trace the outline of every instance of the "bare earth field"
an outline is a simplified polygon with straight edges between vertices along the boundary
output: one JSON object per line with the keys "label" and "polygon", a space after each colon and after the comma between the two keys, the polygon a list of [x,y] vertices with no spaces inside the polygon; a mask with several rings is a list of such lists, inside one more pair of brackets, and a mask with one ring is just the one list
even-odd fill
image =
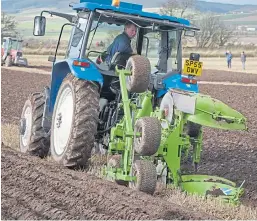
{"label": "bare earth field", "polygon": [[21,219],[25,220],[30,219],[34,220],[39,219],[43,220],[48,219],[54,220],[55,219],[61,220],[65,219],[74,220],[84,220],[88,219],[101,220],[112,219],[110,220],[125,219],[129,220],[164,219],[207,219],[212,217],[201,213],[199,214],[185,209],[173,203],[168,203],[162,200],[146,194],[140,194],[127,188],[108,181],[104,181],[92,175],[86,174],[80,171],[74,171],[63,168],[49,162],[25,155],[6,147],[2,147],[2,200],[1,204],[2,210],[2,219]]}
{"label": "bare earth field", "polygon": [[[200,59],[203,63],[203,77],[205,77],[205,70],[217,70],[216,73],[220,71],[228,71],[227,75],[228,73],[232,74],[235,72],[246,73],[257,74],[257,57],[251,57],[247,58],[246,65],[246,70],[242,70],[242,65],[239,57],[234,57],[232,61],[232,68],[228,70],[225,57],[217,57],[209,58],[201,57]],[[28,55],[24,56],[28,59],[29,64],[33,69],[30,68],[26,71],[32,72],[32,71],[43,73],[50,73],[52,64],[51,62],[47,61],[48,57],[49,56],[43,55],[36,56],[34,55]],[[18,67],[11,67],[16,70],[22,70]],[[209,72],[206,73],[209,75]],[[38,69],[36,71],[34,69]]]}
{"label": "bare earth field", "polygon": [[[200,58],[200,59],[203,63],[203,69],[206,70],[210,70],[208,69],[223,71],[228,71],[228,73],[226,74],[237,72],[244,73],[248,73],[257,74],[257,53],[255,57],[248,57],[246,63],[246,68],[244,71],[242,68],[242,64],[239,57],[235,57],[232,59],[232,63],[231,67],[233,68],[229,69],[227,67],[226,59],[225,57],[217,58],[218,57],[210,58]],[[233,55],[233,50],[232,53]]]}
{"label": "bare earth field", "polygon": [[[38,159],[18,152],[2,144],[1,154],[2,182],[2,195],[1,199],[2,219],[216,219],[247,218],[257,219],[257,212],[250,214],[246,214],[246,218],[241,216],[237,216],[235,211],[230,215],[216,214],[213,208],[208,211],[203,211],[203,205],[197,203],[192,207],[188,207],[185,200],[183,204],[157,193],[153,196],[146,195],[101,179],[82,171],[74,171],[58,166],[50,161]],[[204,148],[202,161],[199,169],[199,173],[222,176],[236,182],[239,186],[245,180],[245,193],[242,199],[243,205],[257,208],[257,117],[256,113],[257,107],[257,86],[219,85],[200,84],[200,91],[224,102],[244,114],[248,119],[249,132],[225,131],[204,128]],[[32,68],[2,68],[2,98],[1,102],[2,110],[1,121],[3,125],[18,125],[22,107],[29,93],[39,91],[50,82],[50,75],[44,74],[38,74],[42,71],[50,73],[50,68],[42,63],[42,67],[36,66]],[[221,71],[206,70],[200,80],[205,81],[234,82],[247,84],[252,83],[257,83],[257,75],[244,73],[237,73]]]}

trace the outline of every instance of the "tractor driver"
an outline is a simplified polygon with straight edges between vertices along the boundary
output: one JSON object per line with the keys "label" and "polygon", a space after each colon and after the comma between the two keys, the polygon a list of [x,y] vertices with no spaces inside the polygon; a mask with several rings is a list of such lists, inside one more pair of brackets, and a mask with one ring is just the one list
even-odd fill
{"label": "tractor driver", "polygon": [[115,38],[113,42],[107,49],[107,54],[106,61],[109,65],[115,53],[118,52],[129,54],[132,54],[133,51],[131,45],[131,39],[132,39],[136,36],[137,30],[137,28],[135,24],[131,23],[126,23],[124,28],[124,32],[120,34]]}

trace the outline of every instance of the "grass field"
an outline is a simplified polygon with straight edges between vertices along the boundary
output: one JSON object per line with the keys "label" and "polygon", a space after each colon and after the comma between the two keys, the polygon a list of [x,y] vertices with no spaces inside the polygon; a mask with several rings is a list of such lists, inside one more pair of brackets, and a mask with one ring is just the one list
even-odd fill
{"label": "grass field", "polygon": [[252,57],[254,58],[248,58],[246,62],[246,70],[244,70],[242,69],[242,65],[240,59],[241,58],[233,58],[232,63],[232,68],[230,69],[227,68],[226,59],[224,58],[201,58],[201,61],[203,61],[203,69],[204,69],[223,70],[233,72],[240,72],[257,74],[257,57]]}
{"label": "grass field", "polygon": [[[33,34],[32,34],[34,18],[36,15],[40,15],[41,10],[47,10],[42,8],[38,9],[35,9],[27,10],[17,14],[12,15],[15,16],[17,21],[18,21],[18,30],[24,38],[28,38],[33,37]],[[232,14],[218,15],[218,16],[221,20],[225,21],[226,24],[241,25],[256,25],[257,27],[257,12],[252,13]],[[55,16],[51,17],[47,14],[45,14],[45,15],[47,19],[46,34],[43,38],[44,39],[50,38],[54,38],[59,35],[61,28],[61,27],[67,20]],[[63,11],[62,9],[62,13],[63,12],[71,14],[75,14],[75,12],[67,7],[67,10]],[[46,9],[49,10],[58,11],[58,9],[50,8],[52,9]]]}
{"label": "grass field", "polygon": [[257,27],[257,20],[253,21],[249,21],[235,20],[237,21],[231,20],[225,20],[225,22],[224,20],[225,24],[234,25],[243,25],[247,26],[249,25],[251,26],[256,25]]}
{"label": "grass field", "polygon": [[257,16],[257,12],[253,12],[255,13],[247,13],[233,14],[229,14],[221,15],[218,17],[222,20],[227,20],[238,19],[236,20],[244,19],[248,17]]}
{"label": "grass field", "polygon": [[[40,14],[42,10],[47,10],[42,8],[43,9],[35,9],[27,10],[17,14],[13,14],[18,22],[17,28],[23,38],[30,38],[34,37],[33,35],[34,17],[40,15]],[[65,19],[54,16],[52,17],[48,14],[43,14],[46,18],[47,19],[46,24],[46,32],[45,36],[41,37],[41,39],[46,39],[50,38],[53,39],[58,38],[62,25],[68,21]],[[66,29],[66,31],[64,30],[63,38],[68,38],[70,34],[69,33],[71,32]],[[75,13],[71,10],[67,10],[66,13],[74,14]],[[58,9],[54,9],[50,8],[46,9],[49,10],[58,11]]]}

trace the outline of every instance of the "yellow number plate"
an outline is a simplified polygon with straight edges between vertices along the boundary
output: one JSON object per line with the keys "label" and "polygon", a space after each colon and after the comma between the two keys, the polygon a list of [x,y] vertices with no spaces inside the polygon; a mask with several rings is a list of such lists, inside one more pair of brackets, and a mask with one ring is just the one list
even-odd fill
{"label": "yellow number plate", "polygon": [[184,65],[183,74],[198,76],[201,76],[202,73],[202,69],[203,63],[198,61],[190,60],[186,59]]}

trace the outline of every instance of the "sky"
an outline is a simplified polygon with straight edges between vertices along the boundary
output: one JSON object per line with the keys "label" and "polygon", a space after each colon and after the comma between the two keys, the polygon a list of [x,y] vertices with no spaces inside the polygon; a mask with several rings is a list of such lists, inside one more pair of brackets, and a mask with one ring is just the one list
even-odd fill
{"label": "sky", "polygon": [[226,3],[237,4],[241,5],[248,4],[257,5],[257,0],[205,0],[203,1],[212,2]]}

